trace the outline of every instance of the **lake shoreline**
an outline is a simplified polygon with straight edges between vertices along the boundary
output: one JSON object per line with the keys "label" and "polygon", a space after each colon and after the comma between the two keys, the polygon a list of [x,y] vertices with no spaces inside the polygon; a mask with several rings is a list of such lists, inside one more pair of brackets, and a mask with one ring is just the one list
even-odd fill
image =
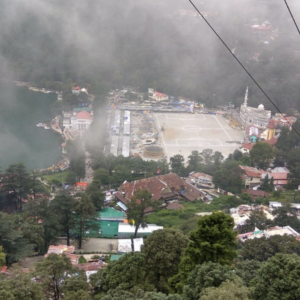
{"label": "lake shoreline", "polygon": [[45,130],[36,126],[39,123],[52,119],[51,110],[53,105],[58,99],[51,93],[37,93],[27,88],[31,83],[0,79],[0,85],[1,89],[0,102],[2,109],[0,113],[0,125],[2,129],[0,133],[0,151],[5,154],[0,159],[0,165],[2,169],[6,169],[9,165],[20,162],[24,163],[27,169],[43,169],[58,163],[61,159],[62,152],[61,147],[62,139],[52,132],[52,130]]}

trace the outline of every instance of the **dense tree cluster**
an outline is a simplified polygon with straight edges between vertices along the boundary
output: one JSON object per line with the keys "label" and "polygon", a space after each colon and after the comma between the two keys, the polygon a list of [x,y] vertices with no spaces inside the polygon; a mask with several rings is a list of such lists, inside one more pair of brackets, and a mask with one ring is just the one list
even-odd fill
{"label": "dense tree cluster", "polygon": [[158,230],[145,240],[141,253],[130,253],[123,256],[117,261],[110,262],[106,268],[100,270],[87,281],[85,274],[74,267],[66,256],[62,255],[51,254],[41,262],[36,264],[35,271],[29,274],[25,274],[14,265],[8,274],[0,276],[0,296],[14,300],[57,299],[102,300],[111,299],[120,300],[127,299],[146,300],[150,299],[165,300],[175,300],[250,299],[254,300],[267,299],[296,299],[300,297],[298,284],[299,280],[300,254],[300,242],[293,237],[285,236],[276,236],[239,242],[238,248],[233,227],[233,219],[224,213],[216,212],[211,215],[200,218],[196,229],[187,238],[181,231],[170,229]]}
{"label": "dense tree cluster", "polygon": [[[68,245],[72,239],[77,241],[80,249],[85,239],[85,233],[87,229],[99,231],[99,227],[96,219],[98,212],[103,206],[103,197],[99,190],[95,191],[91,188],[85,193],[78,193],[71,196],[67,190],[58,192],[54,198],[50,201],[50,192],[49,188],[43,184],[37,174],[27,172],[23,164],[15,164],[8,167],[6,171],[1,175],[2,179],[2,183],[0,189],[0,247],[1,251],[0,260],[1,265],[6,264],[10,265],[21,258],[35,253],[42,254],[46,252],[50,244],[55,242],[56,238],[62,235],[66,236]],[[5,255],[6,262],[3,264],[3,252]]]}

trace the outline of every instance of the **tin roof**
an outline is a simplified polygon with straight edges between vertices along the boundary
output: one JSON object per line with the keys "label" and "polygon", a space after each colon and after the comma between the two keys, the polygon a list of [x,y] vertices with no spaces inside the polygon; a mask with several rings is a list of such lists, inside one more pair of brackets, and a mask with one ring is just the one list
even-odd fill
{"label": "tin roof", "polygon": [[[158,200],[164,198],[180,193],[186,198],[191,201],[195,200],[200,196],[201,192],[193,186],[185,182],[181,177],[176,174],[171,172],[171,173],[143,179],[130,182],[125,181],[119,188],[119,192],[114,195],[125,204],[127,204],[122,201],[128,202],[133,197],[135,192],[140,189],[147,190],[151,193],[154,200]],[[181,192],[184,191],[184,193]]]}

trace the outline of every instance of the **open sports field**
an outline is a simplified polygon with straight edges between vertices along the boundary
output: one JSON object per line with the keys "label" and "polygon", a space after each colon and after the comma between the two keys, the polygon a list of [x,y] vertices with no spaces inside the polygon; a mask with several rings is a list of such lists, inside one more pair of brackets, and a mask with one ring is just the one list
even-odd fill
{"label": "open sports field", "polygon": [[[239,144],[243,139],[243,133],[229,126],[227,119],[219,115],[197,114],[180,114],[156,113],[154,117],[158,128],[160,132],[160,142],[163,147],[168,158],[176,154],[180,154],[187,158],[193,150],[197,150],[200,152],[204,149],[209,148],[215,151],[219,151],[226,157],[241,145]],[[160,131],[163,126],[164,131]]]}

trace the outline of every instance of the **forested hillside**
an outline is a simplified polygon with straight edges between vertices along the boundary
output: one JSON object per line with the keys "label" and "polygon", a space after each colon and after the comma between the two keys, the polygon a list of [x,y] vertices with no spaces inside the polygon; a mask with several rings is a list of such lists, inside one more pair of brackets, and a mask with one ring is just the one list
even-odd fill
{"label": "forested hillside", "polygon": [[[209,103],[215,94],[216,104],[232,102],[240,105],[246,86],[249,85],[250,93],[249,105],[265,104],[266,108],[274,110],[270,103],[263,96],[201,18],[196,16],[189,2],[176,0],[158,1],[138,1],[98,0],[76,1],[64,0],[40,1],[2,0],[0,15],[0,52],[1,78],[35,82],[38,86],[51,87],[56,82],[65,82],[90,83],[92,92],[96,94],[111,87],[118,87],[125,85],[140,87],[141,91],[146,91],[148,87],[153,87],[168,94],[185,96],[199,101]],[[298,107],[300,103],[298,82],[300,74],[297,66],[300,59],[300,40],[295,27],[283,2],[245,0],[201,1],[194,1],[201,11],[210,12],[208,19],[226,42],[282,110]],[[253,30],[251,26],[262,23],[267,20],[271,23],[273,36]],[[289,2],[296,16],[299,5],[295,0]],[[259,57],[256,61],[253,57]]]}

